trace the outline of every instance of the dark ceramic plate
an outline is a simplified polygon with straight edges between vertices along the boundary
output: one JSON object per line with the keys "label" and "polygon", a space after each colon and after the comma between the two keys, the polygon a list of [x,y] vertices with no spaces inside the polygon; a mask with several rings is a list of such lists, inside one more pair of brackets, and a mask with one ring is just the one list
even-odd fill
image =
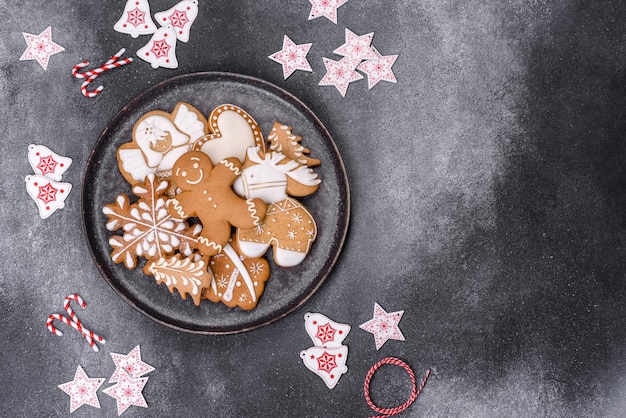
{"label": "dark ceramic plate", "polygon": [[[154,86],[130,102],[110,122],[98,140],[87,163],[83,178],[82,197],[83,222],[90,251],[103,277],[120,296],[132,306],[156,321],[182,331],[207,334],[223,334],[240,332],[263,326],[283,317],[303,304],[320,286],[329,274],[338,257],[346,235],[349,217],[349,193],[346,173],[339,153],[329,133],[316,116],[299,100],[285,91],[264,81],[246,76],[224,73],[196,73],[172,78]],[[256,308],[249,312],[223,305],[204,300],[198,308],[189,297],[183,301],[176,292],[172,295],[164,285],[157,285],[153,277],[142,273],[143,262],[133,271],[111,261],[108,240],[113,233],[105,229],[106,217],[101,210],[105,204],[113,202],[119,193],[131,195],[131,189],[118,170],[116,155],[117,148],[130,140],[133,126],[140,116],[149,111],[158,109],[170,112],[179,101],[190,103],[206,115],[218,105],[228,103],[238,105],[253,116],[266,137],[275,121],[291,125],[295,133],[303,137],[303,145],[312,150],[310,156],[321,159],[322,165],[314,169],[322,180],[319,190],[311,196],[299,199],[310,211],[318,226],[318,235],[307,258],[297,267],[283,268],[274,265],[270,251],[266,256],[271,266],[271,276]]]}

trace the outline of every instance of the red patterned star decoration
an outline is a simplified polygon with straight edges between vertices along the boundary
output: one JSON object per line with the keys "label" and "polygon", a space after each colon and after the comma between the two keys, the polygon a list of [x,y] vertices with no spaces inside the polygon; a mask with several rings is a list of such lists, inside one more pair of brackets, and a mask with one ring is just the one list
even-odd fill
{"label": "red patterned star decoration", "polygon": [[306,57],[313,43],[299,44],[294,43],[287,35],[284,35],[282,50],[276,52],[269,56],[270,59],[282,65],[284,78],[287,79],[291,74],[297,70],[312,72],[312,69]]}
{"label": "red patterned star decoration", "polygon": [[183,11],[175,10],[169,18],[170,21],[174,27],[178,27],[183,28],[184,25],[189,22],[189,20],[185,11]]}
{"label": "red patterned star decoration", "polygon": [[371,44],[374,34],[373,32],[360,36],[346,28],[345,31],[345,43],[332,52],[345,57],[353,62],[355,68],[362,60],[375,59],[378,57],[375,52],[371,47]]}
{"label": "red patterned star decoration", "polygon": [[312,6],[308,20],[316,19],[323,16],[327,18],[334,23],[337,24],[337,9],[349,0],[309,0]]}
{"label": "red patterned star decoration", "polygon": [[20,61],[25,60],[36,60],[42,67],[45,71],[47,69],[48,63],[51,56],[65,50],[64,48],[52,41],[51,32],[51,27],[47,27],[40,35],[35,35],[23,32],[24,38],[27,44],[27,48],[20,58]]}
{"label": "red patterned star decoration", "polygon": [[56,194],[59,190],[55,188],[49,183],[48,183],[44,186],[39,186],[39,192],[37,197],[42,201],[47,204],[51,202],[56,200]]}
{"label": "red patterned star decoration", "polygon": [[124,372],[119,375],[118,383],[103,390],[104,393],[116,399],[117,403],[118,415],[120,415],[126,411],[131,405],[147,408],[148,406],[143,395],[142,391],[149,378],[148,377],[138,378],[133,378]]}
{"label": "red patterned star decoration", "polygon": [[384,56],[377,51],[373,46],[372,49],[376,54],[377,58],[365,61],[359,64],[357,70],[361,71],[367,75],[368,83],[368,88],[371,89],[380,81],[385,81],[393,83],[397,82],[396,78],[391,68],[398,57],[398,55],[392,55]]}
{"label": "red patterned star decoration", "polygon": [[145,22],[145,12],[141,11],[137,6],[136,8],[127,12],[127,22],[131,24],[136,27]]}
{"label": "red patterned star decoration", "polygon": [[339,61],[335,61],[327,58],[323,58],[324,64],[326,68],[327,72],[318,84],[321,86],[328,86],[333,85],[344,98],[347,91],[349,83],[365,78],[360,73],[356,72],[353,63],[348,59],[344,58]]}
{"label": "red patterned star decoration", "polygon": [[329,324],[331,323],[327,323],[324,325],[318,325],[318,330],[316,336],[323,344],[327,344],[326,343],[334,340],[335,333],[338,332]]}
{"label": "red patterned star decoration", "polygon": [[330,354],[325,350],[322,355],[316,358],[318,365],[318,370],[323,371],[330,374],[337,366],[337,364],[335,360],[336,356]]}
{"label": "red patterned star decoration", "polygon": [[140,346],[138,345],[126,355],[114,353],[110,353],[116,368],[112,376],[110,377],[109,382],[113,383],[117,382],[124,373],[133,378],[138,378],[156,369],[152,366],[142,361],[141,358]]}
{"label": "red patterned star decoration", "polygon": [[47,155],[49,156],[39,158],[41,159],[37,167],[41,172],[44,175],[51,173],[53,173],[55,169],[58,164],[51,155]]}
{"label": "red patterned star decoration", "polygon": [[101,385],[105,382],[106,378],[89,378],[80,365],[78,366],[73,381],[72,381],[58,385],[58,388],[70,396],[70,413],[74,412],[79,407],[86,404],[100,409],[100,404],[97,395],[97,391]]}
{"label": "red patterned star decoration", "polygon": [[167,56],[171,47],[167,43],[164,39],[157,41],[153,41],[153,45],[151,49],[151,52],[158,58]]}
{"label": "red patterned star decoration", "polygon": [[400,311],[388,313],[377,303],[375,303],[374,314],[373,319],[362,324],[359,327],[364,330],[373,334],[374,333],[376,349],[380,349],[385,342],[390,339],[405,341],[404,337],[398,326],[399,323],[403,315],[404,311]]}

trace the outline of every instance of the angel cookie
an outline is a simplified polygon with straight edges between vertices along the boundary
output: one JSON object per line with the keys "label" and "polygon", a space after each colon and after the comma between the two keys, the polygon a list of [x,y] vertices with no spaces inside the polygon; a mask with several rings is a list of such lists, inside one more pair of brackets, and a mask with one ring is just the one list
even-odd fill
{"label": "angel cookie", "polygon": [[134,125],[131,142],[121,145],[117,152],[119,170],[126,180],[132,184],[143,182],[149,173],[153,173],[158,177],[167,180],[171,180],[171,171],[176,160],[183,154],[188,151],[194,142],[205,135],[207,122],[199,111],[192,106],[182,102],[177,104],[171,114],[158,110],[149,112],[141,117]]}
{"label": "angel cookie", "polygon": [[264,254],[272,244],[274,248],[274,260],[278,266],[289,267],[297,265],[303,261],[317,235],[317,228],[313,217],[302,204],[290,196],[306,196],[315,192],[321,181],[312,169],[288,158],[282,153],[275,151],[264,153],[257,147],[248,149],[246,161],[241,176],[235,181],[233,188],[238,194],[247,198],[260,198],[268,205],[264,220],[254,228],[238,228],[237,233],[237,240],[243,254],[249,257],[258,257]]}
{"label": "angel cookie", "polygon": [[266,204],[260,199],[242,199],[234,193],[231,187],[236,178],[241,174],[241,165],[236,158],[229,158],[221,161],[214,166],[209,156],[199,151],[190,151],[181,156],[175,163],[172,175],[176,185],[183,191],[168,201],[169,212],[175,217],[184,219],[197,216],[204,227],[199,239],[199,249],[204,256],[211,256],[219,253],[228,242],[231,234],[231,226],[245,228],[252,228],[259,225],[266,211]]}

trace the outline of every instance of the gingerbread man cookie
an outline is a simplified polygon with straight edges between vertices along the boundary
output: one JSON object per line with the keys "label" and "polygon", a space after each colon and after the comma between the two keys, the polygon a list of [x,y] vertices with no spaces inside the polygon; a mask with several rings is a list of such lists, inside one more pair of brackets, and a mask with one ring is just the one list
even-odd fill
{"label": "gingerbread man cookie", "polygon": [[173,217],[185,219],[196,215],[203,224],[203,230],[198,238],[200,251],[207,256],[218,254],[228,242],[231,234],[231,226],[243,228],[252,228],[260,224],[266,211],[266,204],[260,199],[243,199],[236,195],[231,187],[235,180],[241,173],[241,165],[237,158],[229,158],[221,161],[214,166],[209,156],[199,151],[191,151],[182,155],[173,166],[173,179],[182,192],[168,201],[168,209]]}

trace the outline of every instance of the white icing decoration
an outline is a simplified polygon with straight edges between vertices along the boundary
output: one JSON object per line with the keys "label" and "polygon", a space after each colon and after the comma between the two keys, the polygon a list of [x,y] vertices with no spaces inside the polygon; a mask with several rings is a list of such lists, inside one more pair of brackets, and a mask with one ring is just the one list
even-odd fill
{"label": "white icing decoration", "polygon": [[235,266],[235,271],[239,271],[246,285],[250,291],[252,300],[254,302],[256,302],[256,295],[253,283],[251,278],[245,266],[239,258],[238,254],[235,251],[230,244],[226,244],[223,251],[233,262]]}

